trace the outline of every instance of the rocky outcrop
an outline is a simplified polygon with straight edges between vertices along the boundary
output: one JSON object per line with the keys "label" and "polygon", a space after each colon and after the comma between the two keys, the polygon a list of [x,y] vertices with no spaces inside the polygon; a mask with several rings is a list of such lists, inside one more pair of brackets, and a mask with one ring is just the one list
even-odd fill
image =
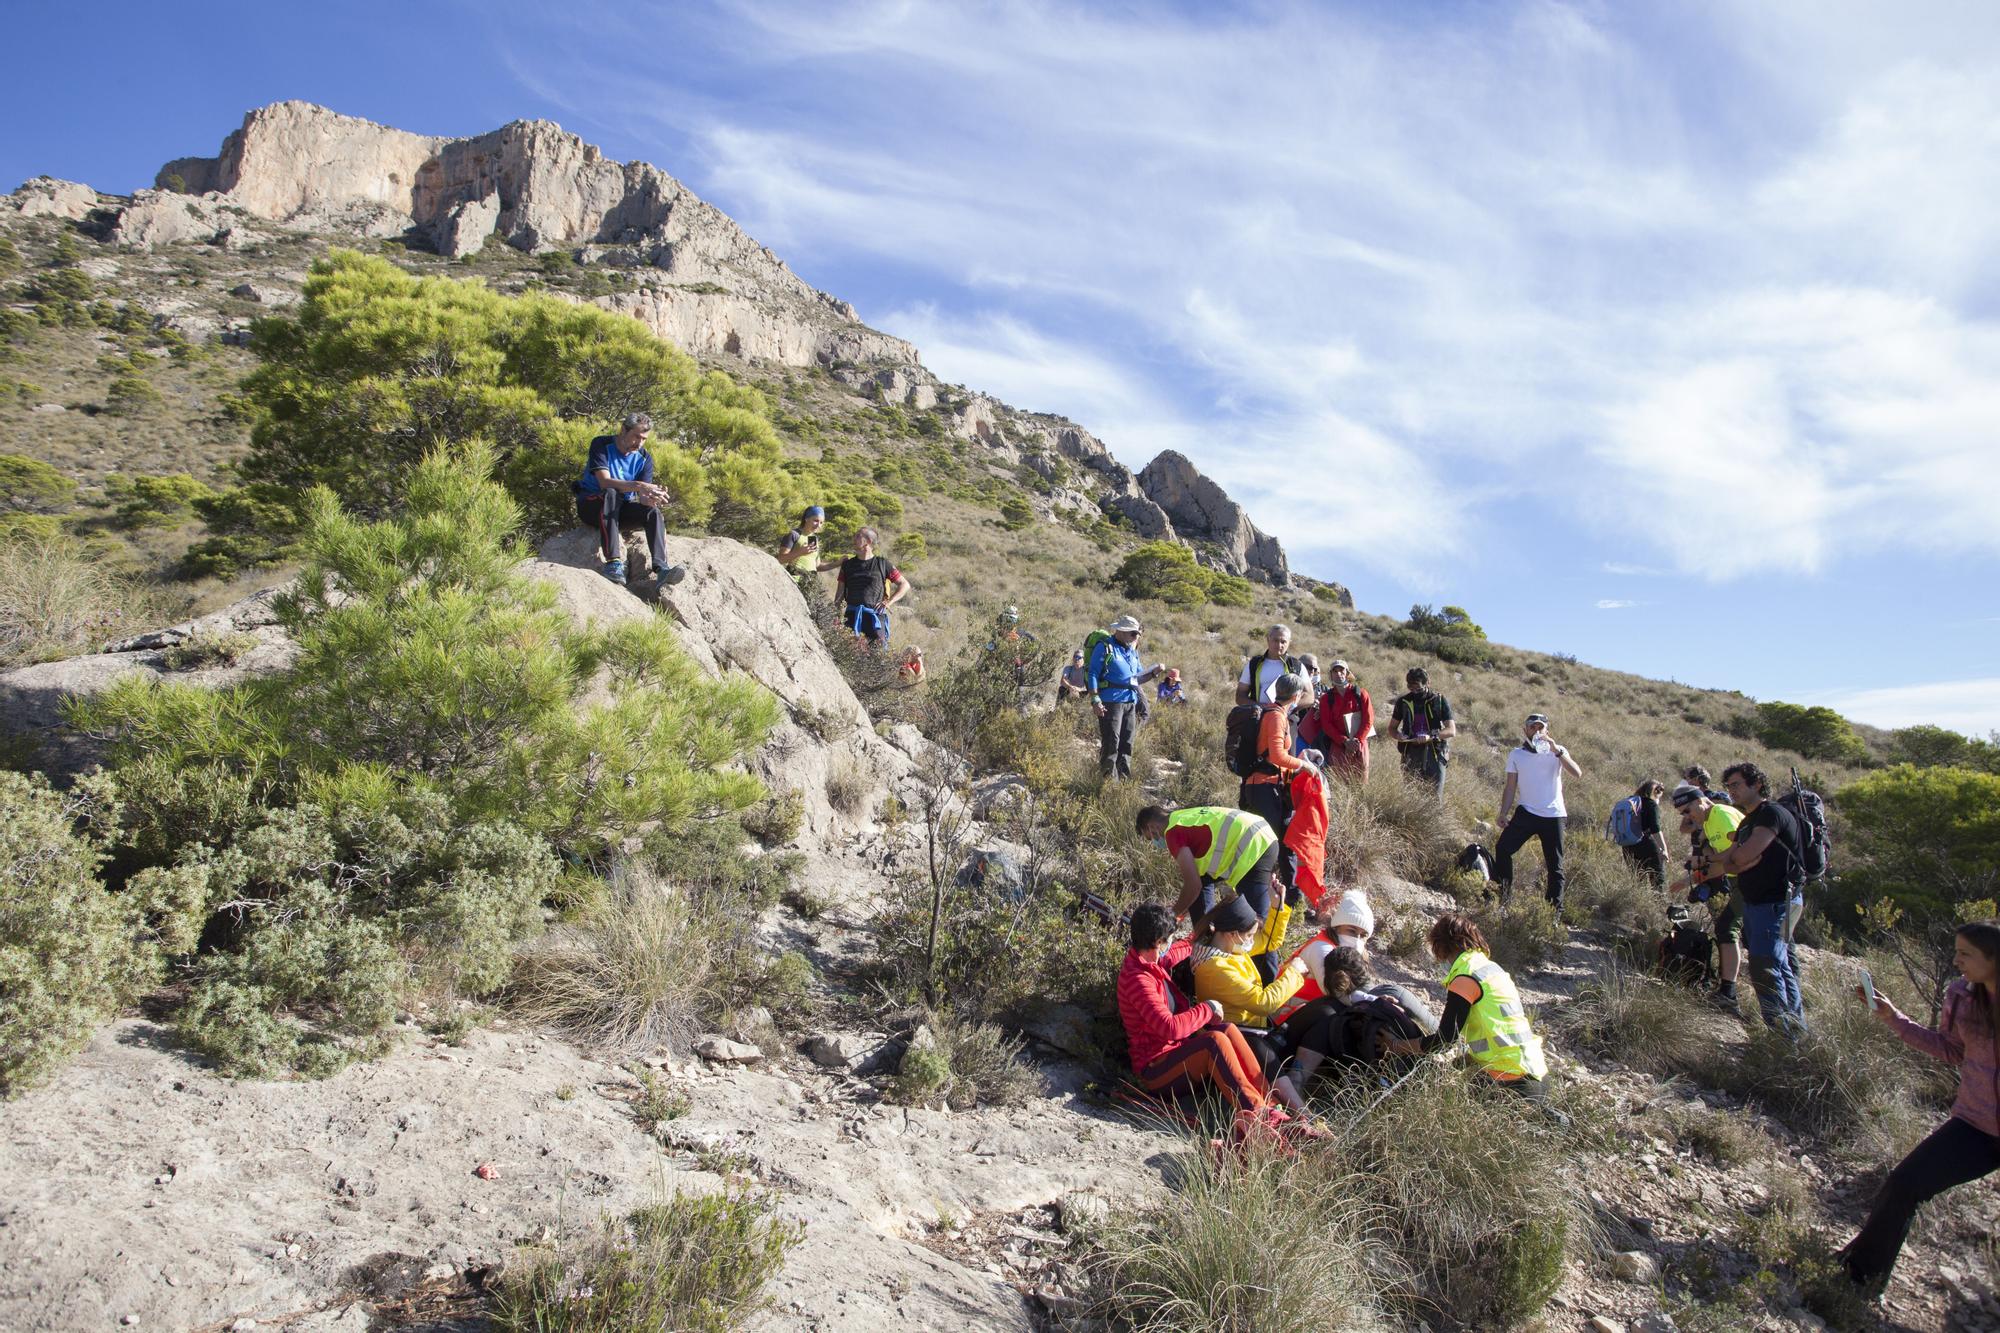
{"label": "rocky outcrop", "polygon": [[46,176],[40,176],[27,181],[15,190],[13,194],[0,201],[0,205],[27,217],[53,217],[70,220],[82,220],[98,207],[99,197],[95,190],[87,186]]}
{"label": "rocky outcrop", "polygon": [[1285,554],[1278,541],[1256,527],[1243,507],[1232,500],[1221,487],[1201,473],[1185,456],[1171,450],[1160,453],[1137,477],[1144,495],[1160,507],[1182,540],[1214,546],[1220,553],[1220,565],[1229,573],[1256,579],[1284,588],[1291,578]]}
{"label": "rocky outcrop", "polygon": [[[156,184],[197,207],[224,205],[255,218],[303,229],[383,235],[409,231],[451,257],[476,252],[492,235],[524,251],[573,250],[590,259],[653,269],[668,279],[604,302],[652,325],[657,332],[696,353],[729,353],[799,364],[860,360],[916,363],[914,347],[860,325],[852,307],[811,287],[721,212],[654,165],[619,162],[549,121],[516,122],[472,138],[424,137],[292,100],[251,111],[214,158],[181,158],[162,167]],[[126,227],[120,243],[151,246],[194,237],[199,217],[163,229],[149,191],[133,201],[148,221]]]}

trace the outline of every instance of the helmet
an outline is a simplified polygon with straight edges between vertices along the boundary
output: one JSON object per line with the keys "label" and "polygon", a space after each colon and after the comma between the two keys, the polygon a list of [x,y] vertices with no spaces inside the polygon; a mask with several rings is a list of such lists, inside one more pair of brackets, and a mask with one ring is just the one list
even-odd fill
{"label": "helmet", "polygon": [[1366,896],[1360,889],[1344,892],[1326,928],[1331,934],[1343,926],[1359,929],[1372,938],[1375,926],[1374,914]]}

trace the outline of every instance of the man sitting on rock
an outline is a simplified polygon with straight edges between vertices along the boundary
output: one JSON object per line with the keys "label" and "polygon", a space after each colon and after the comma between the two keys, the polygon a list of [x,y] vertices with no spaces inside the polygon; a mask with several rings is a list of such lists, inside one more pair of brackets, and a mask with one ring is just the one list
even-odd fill
{"label": "man sitting on rock", "polygon": [[581,478],[574,486],[580,522],[598,529],[604,576],[622,586],[627,582],[622,530],[642,526],[646,534],[653,576],[659,587],[676,585],[685,577],[685,568],[666,564],[664,523],[659,507],[670,500],[669,492],[654,482],[654,462],[644,445],[653,428],[650,417],[643,412],[626,416],[617,435],[604,435],[592,439]]}

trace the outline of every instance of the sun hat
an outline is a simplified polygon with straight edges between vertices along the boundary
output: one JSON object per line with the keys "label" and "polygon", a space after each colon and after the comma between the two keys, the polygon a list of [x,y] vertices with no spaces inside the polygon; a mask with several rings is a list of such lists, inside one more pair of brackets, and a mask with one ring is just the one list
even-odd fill
{"label": "sun hat", "polygon": [[1142,626],[1137,618],[1128,614],[1120,617],[1109,626],[1109,632],[1114,633],[1130,632],[1137,633],[1142,632]]}

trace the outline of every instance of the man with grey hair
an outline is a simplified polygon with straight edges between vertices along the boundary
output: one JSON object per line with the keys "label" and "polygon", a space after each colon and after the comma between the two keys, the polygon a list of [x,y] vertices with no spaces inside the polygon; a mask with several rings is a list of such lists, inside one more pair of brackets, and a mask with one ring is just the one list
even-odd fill
{"label": "man with grey hair", "polygon": [[1274,624],[1269,627],[1266,637],[1266,650],[1262,655],[1247,658],[1237,684],[1235,699],[1236,705],[1272,703],[1277,680],[1287,673],[1302,674],[1301,659],[1288,655],[1293,634],[1286,624]]}
{"label": "man with grey hair", "polygon": [[622,586],[627,582],[622,533],[628,527],[644,527],[653,576],[660,588],[680,583],[686,569],[666,563],[664,523],[660,507],[671,500],[668,491],[654,482],[654,462],[644,445],[653,428],[650,416],[641,412],[625,416],[617,433],[592,439],[582,477],[573,485],[580,522],[598,529],[603,576]]}
{"label": "man with grey hair", "polygon": [[887,644],[890,633],[890,608],[909,594],[911,583],[889,560],[874,553],[880,536],[874,528],[864,526],[857,531],[853,541],[855,554],[842,560],[838,566],[822,566],[822,571],[834,574],[838,581],[843,623],[862,647],[873,649]]}

